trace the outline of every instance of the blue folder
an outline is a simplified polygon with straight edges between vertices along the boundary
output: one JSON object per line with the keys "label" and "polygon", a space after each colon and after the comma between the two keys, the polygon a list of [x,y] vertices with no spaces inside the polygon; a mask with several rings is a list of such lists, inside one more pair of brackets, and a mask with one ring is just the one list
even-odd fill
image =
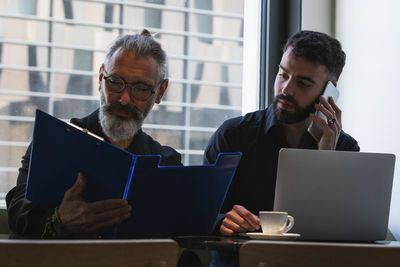
{"label": "blue folder", "polygon": [[[214,164],[199,166],[160,166],[161,155],[135,155],[119,148],[75,126],[60,120],[42,111],[37,110],[35,122],[30,164],[26,192],[26,199],[49,206],[55,206],[62,202],[64,194],[76,181],[78,172],[83,172],[88,178],[87,186],[83,194],[85,201],[90,202],[114,198],[122,198],[127,200],[132,207],[132,216],[115,227],[112,232],[113,238],[147,238],[166,237],[186,235],[205,235],[211,233],[216,218],[219,212],[241,157],[241,153],[221,153]],[[111,237],[107,231],[104,237]]]}

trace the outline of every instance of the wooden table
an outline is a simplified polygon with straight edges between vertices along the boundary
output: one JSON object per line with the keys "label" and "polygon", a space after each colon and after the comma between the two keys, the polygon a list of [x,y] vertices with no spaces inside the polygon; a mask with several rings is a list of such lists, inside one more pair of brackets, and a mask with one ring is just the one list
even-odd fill
{"label": "wooden table", "polygon": [[71,266],[119,266],[124,267],[128,266],[147,267],[175,267],[178,261],[180,250],[178,244],[174,241],[170,239],[119,240],[34,240],[12,239],[0,239],[0,266],[54,266],[58,267]]}
{"label": "wooden table", "polygon": [[211,261],[217,266],[221,265],[226,266],[262,267],[267,266],[283,266],[287,267],[296,266],[386,266],[400,266],[400,241],[394,241],[367,243],[361,243],[319,242],[295,241],[257,241],[242,237],[227,237],[209,236],[199,237],[194,236],[192,237],[183,237],[175,238],[181,248],[185,248],[193,250],[198,250],[210,253]]}
{"label": "wooden table", "polygon": [[400,242],[396,241],[386,242],[364,243],[348,243],[326,242],[285,241],[250,241],[243,244],[240,248],[240,266],[252,267],[275,266],[281,266],[290,267],[294,266],[299,267],[306,266],[310,267],[317,266],[338,267],[353,266],[372,266],[376,267],[387,266],[400,266]]}
{"label": "wooden table", "polygon": [[115,240],[36,240],[12,239],[7,235],[0,235],[0,266],[55,266],[59,267],[68,266],[130,266],[163,267],[176,266],[182,250],[199,251],[210,256],[207,261],[202,261],[203,266],[208,261],[218,265],[222,263],[226,266],[240,266],[250,267],[279,266],[400,266],[400,242],[352,243],[320,242],[292,241],[255,241],[247,238],[235,237],[201,236],[185,236],[172,239]]}

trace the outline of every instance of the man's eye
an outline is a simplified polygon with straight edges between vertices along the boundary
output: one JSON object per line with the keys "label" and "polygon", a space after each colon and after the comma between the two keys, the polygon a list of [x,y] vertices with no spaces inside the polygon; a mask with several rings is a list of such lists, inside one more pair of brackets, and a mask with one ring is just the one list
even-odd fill
{"label": "man's eye", "polygon": [[297,84],[299,87],[304,88],[311,86],[310,85],[301,81],[298,81]]}
{"label": "man's eye", "polygon": [[286,79],[288,79],[288,75],[287,74],[283,72],[279,72],[278,74],[281,78]]}
{"label": "man's eye", "polygon": [[112,78],[114,77],[109,77],[107,80],[110,85],[115,86],[122,86],[123,84],[123,83],[120,79]]}
{"label": "man's eye", "polygon": [[134,87],[136,91],[141,92],[146,92],[151,90],[152,89],[148,87],[143,85],[137,85]]}

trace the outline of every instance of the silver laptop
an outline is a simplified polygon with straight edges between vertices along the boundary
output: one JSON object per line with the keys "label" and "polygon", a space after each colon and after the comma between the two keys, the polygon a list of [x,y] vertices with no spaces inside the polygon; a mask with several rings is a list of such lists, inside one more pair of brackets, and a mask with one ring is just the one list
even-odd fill
{"label": "silver laptop", "polygon": [[342,241],[374,241],[386,239],[390,206],[395,160],[395,155],[391,154],[355,152],[310,150],[298,149],[282,149],[279,154],[274,207],[275,211],[286,211],[295,218],[295,224],[290,232],[301,234],[300,240],[309,240]]}

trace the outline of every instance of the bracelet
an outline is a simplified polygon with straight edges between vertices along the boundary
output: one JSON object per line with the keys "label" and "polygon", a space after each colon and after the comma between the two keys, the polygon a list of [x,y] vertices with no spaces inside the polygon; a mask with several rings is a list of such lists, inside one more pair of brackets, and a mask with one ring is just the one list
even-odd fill
{"label": "bracelet", "polygon": [[55,207],[53,213],[48,217],[46,219],[44,231],[42,235],[42,238],[64,238],[68,236],[68,234],[63,225],[62,222],[59,217],[58,211],[58,207]]}
{"label": "bracelet", "polygon": [[59,216],[58,209],[58,207],[55,207],[51,215],[46,218],[45,227],[44,226],[44,231],[41,237],[43,239],[102,239],[101,235],[95,233],[91,234],[72,234],[67,231],[64,226]]}

